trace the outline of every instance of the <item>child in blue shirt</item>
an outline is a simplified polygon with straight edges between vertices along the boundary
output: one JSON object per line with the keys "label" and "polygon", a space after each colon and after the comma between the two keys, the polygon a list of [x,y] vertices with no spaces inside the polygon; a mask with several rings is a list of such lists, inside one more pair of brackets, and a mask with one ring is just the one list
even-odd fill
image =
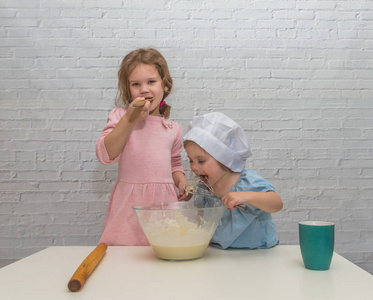
{"label": "child in blue shirt", "polygon": [[[281,197],[275,191],[274,186],[253,170],[245,169],[245,161],[252,153],[245,132],[238,124],[222,113],[214,112],[196,117],[192,120],[184,137],[184,147],[189,158],[191,170],[207,185],[217,194],[222,197],[222,202],[226,207],[220,224],[216,230],[211,241],[211,245],[224,249],[231,248],[245,248],[252,249],[273,247],[279,243],[276,237],[276,229],[271,214],[281,210],[283,205]],[[213,200],[213,196],[206,193],[196,198],[200,201],[208,202]]]}

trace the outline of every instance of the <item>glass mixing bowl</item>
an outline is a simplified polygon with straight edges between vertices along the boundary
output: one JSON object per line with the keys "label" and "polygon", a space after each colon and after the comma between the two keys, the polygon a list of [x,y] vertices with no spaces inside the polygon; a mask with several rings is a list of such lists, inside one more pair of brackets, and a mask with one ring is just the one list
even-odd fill
{"label": "glass mixing bowl", "polygon": [[161,259],[170,260],[187,260],[199,258],[203,256],[216,229],[220,222],[223,212],[224,207],[221,201],[217,200],[202,204],[193,203],[193,201],[185,202],[173,202],[162,203],[155,205],[140,204],[132,207],[136,214],[139,220],[143,230],[157,257]]}

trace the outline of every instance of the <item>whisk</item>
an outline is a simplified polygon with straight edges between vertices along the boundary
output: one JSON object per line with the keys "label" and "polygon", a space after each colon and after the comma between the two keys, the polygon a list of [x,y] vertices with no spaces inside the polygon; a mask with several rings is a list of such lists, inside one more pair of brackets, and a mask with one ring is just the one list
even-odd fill
{"label": "whisk", "polygon": [[[200,180],[194,180],[193,185],[190,185],[186,187],[186,195],[191,194],[195,196],[211,196],[220,200],[223,198],[219,195],[214,192],[211,186],[199,179]],[[248,210],[247,206],[243,205],[237,205],[236,207],[242,210],[246,211]]]}

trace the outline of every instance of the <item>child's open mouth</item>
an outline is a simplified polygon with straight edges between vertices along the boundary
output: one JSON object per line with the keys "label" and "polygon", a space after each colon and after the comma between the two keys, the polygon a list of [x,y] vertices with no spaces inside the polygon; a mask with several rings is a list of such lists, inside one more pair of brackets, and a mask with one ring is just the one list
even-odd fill
{"label": "child's open mouth", "polygon": [[207,185],[209,184],[208,176],[206,175],[201,175],[199,176],[202,182]]}

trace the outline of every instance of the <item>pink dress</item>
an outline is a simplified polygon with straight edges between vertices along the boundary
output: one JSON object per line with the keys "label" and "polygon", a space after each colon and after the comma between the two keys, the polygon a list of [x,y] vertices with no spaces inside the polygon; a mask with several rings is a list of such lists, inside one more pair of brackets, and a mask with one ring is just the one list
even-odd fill
{"label": "pink dress", "polygon": [[118,178],[110,198],[102,236],[100,241],[110,245],[149,245],[148,241],[131,206],[140,203],[153,203],[177,201],[177,191],[172,178],[172,173],[176,171],[183,171],[181,160],[182,140],[182,129],[179,124],[158,116],[149,116],[143,121],[138,122],[135,126],[131,135],[121,153],[117,158],[110,160],[104,144],[104,137],[108,135],[125,113],[125,109],[115,107],[109,115],[108,122],[96,144],[96,154],[100,162],[104,164],[118,163]]}

